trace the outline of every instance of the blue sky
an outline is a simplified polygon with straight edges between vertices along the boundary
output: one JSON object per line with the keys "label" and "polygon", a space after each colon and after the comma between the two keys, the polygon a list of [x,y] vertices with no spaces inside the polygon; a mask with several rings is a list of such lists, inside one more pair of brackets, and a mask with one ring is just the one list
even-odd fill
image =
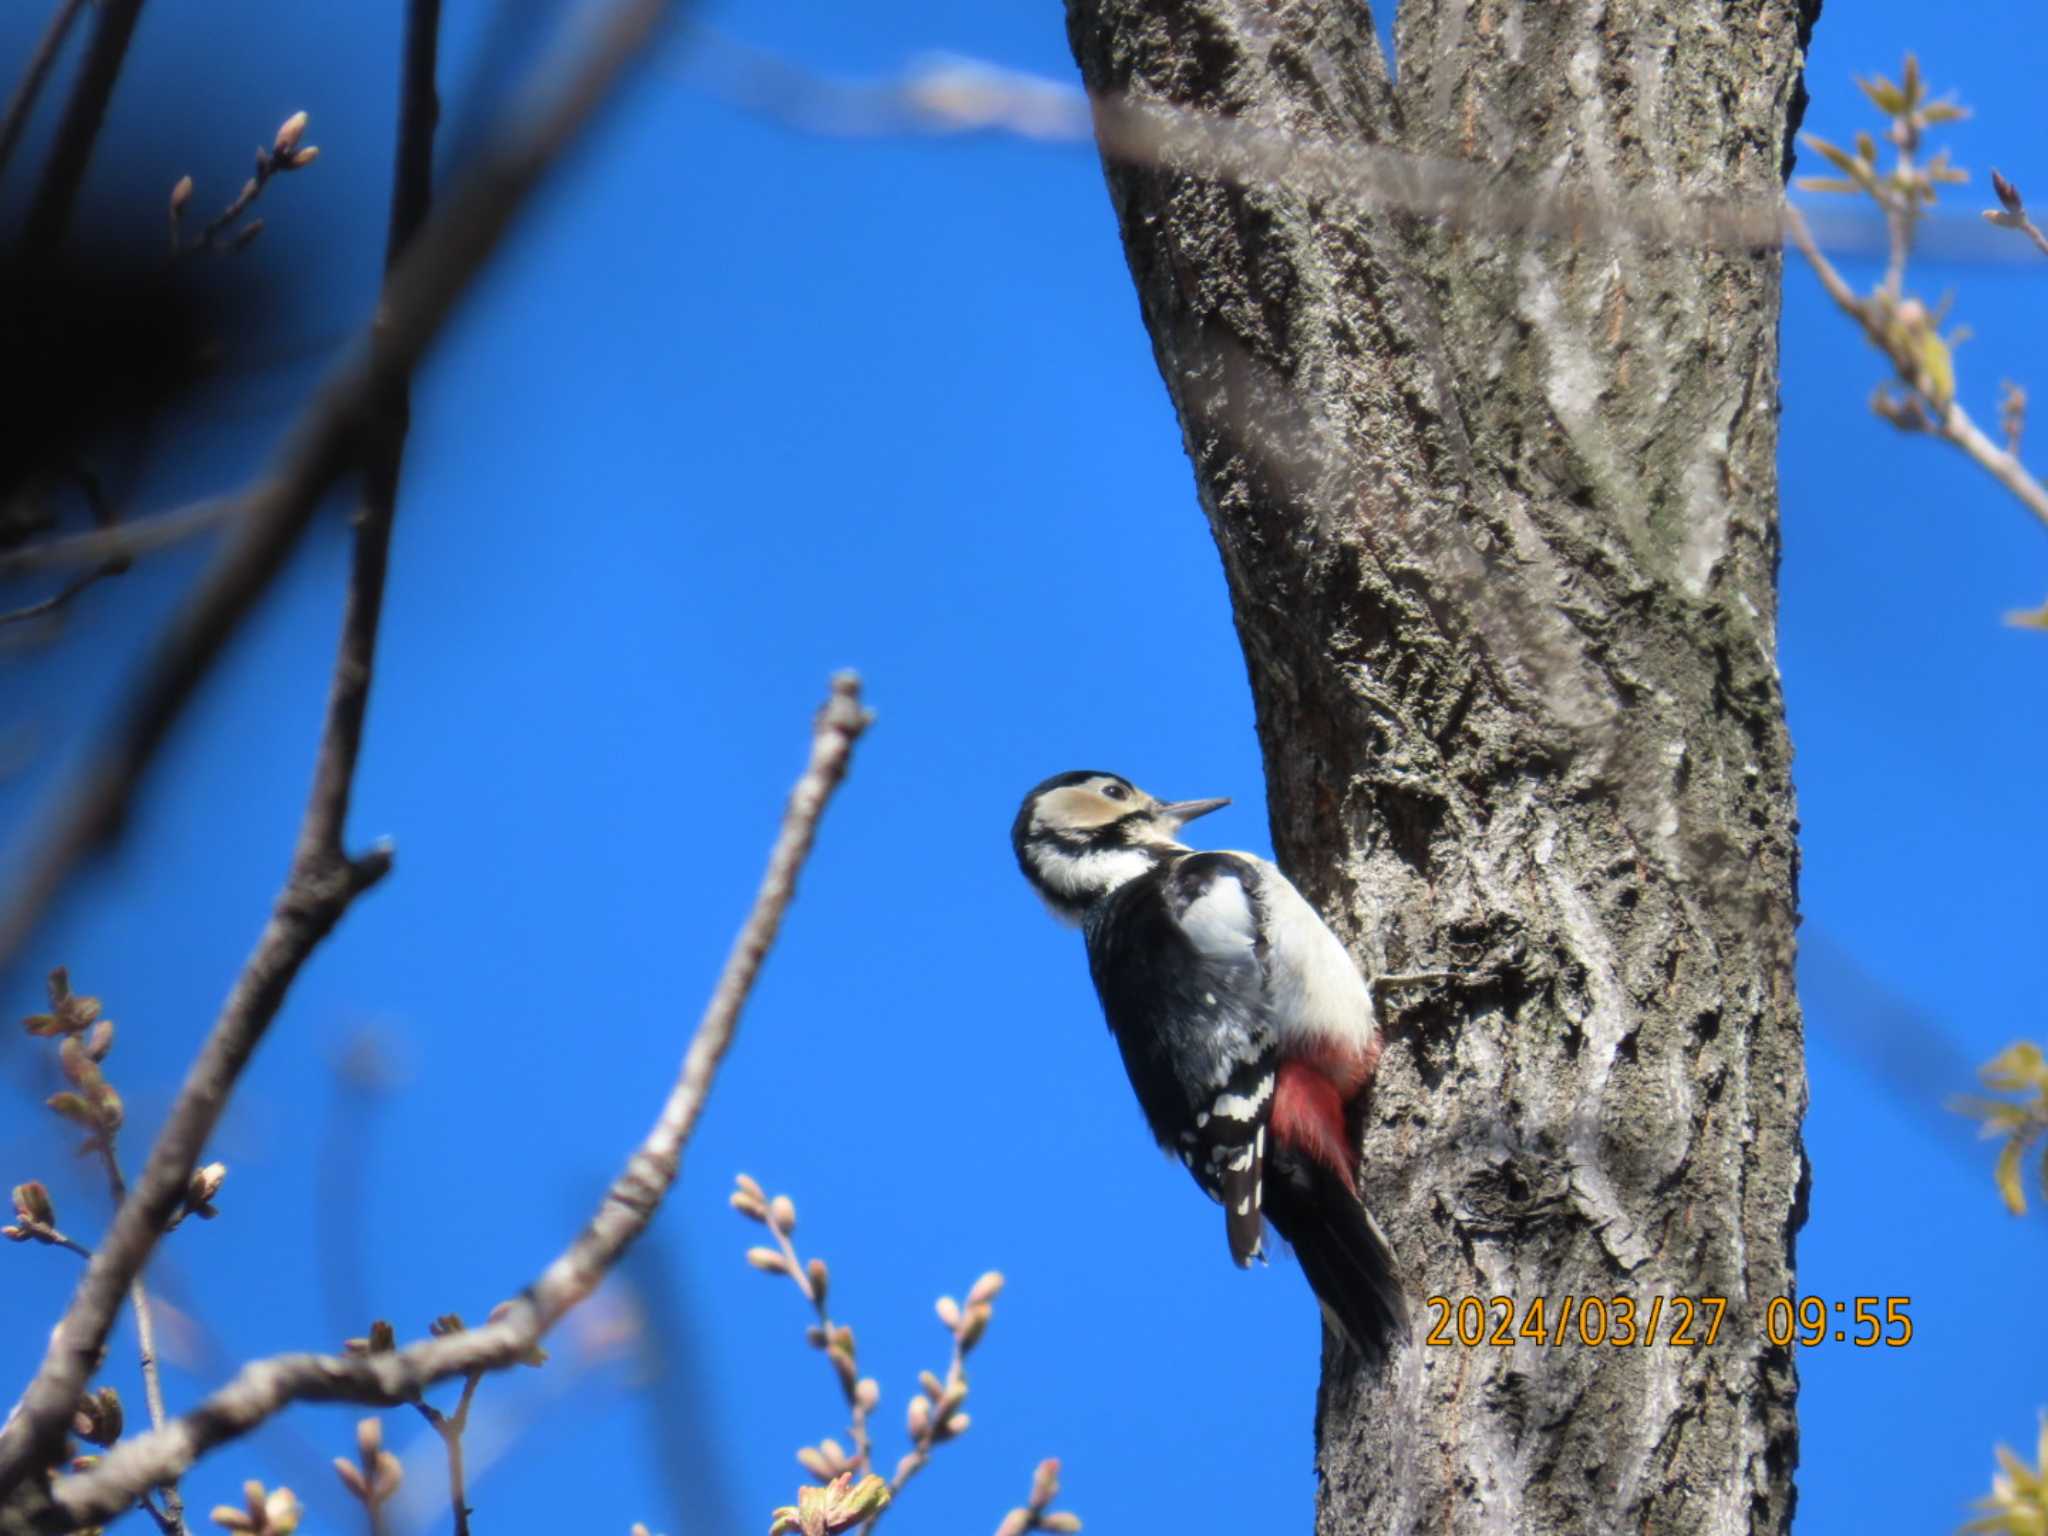
{"label": "blue sky", "polygon": [[[1060,768],[1108,766],[1172,796],[1233,794],[1216,839],[1265,847],[1258,750],[1225,593],[1089,151],[995,140],[848,142],[805,137],[705,98],[673,48],[553,185],[422,374],[356,831],[396,839],[399,866],[309,967],[220,1136],[225,1216],[170,1240],[161,1284],[206,1325],[171,1393],[188,1405],[231,1357],[332,1344],[382,1315],[414,1335],[442,1311],[481,1316],[558,1249],[651,1116],[747,900],[828,673],[858,666],[879,712],[634,1288],[681,1365],[662,1379],[604,1355],[601,1329],[566,1338],[551,1367],[486,1384],[487,1429],[511,1444],[473,1489],[481,1528],[750,1529],[795,1489],[794,1448],[843,1425],[793,1292],[740,1263],[753,1232],[723,1205],[735,1170],[791,1193],[884,1393],[881,1444],[893,1455],[916,1370],[945,1363],[931,1301],[997,1266],[1011,1279],[974,1370],[973,1422],[889,1520],[901,1532],[991,1528],[1052,1454],[1091,1529],[1307,1530],[1318,1317],[1294,1270],[1233,1271],[1205,1203],[1147,1143],[1070,935],[1050,925],[1015,874],[1004,835],[1022,789]],[[1793,261],[1783,328],[1784,669],[1798,754],[1815,1192],[1798,1253],[1803,1293],[1911,1295],[1918,1334],[1906,1350],[1804,1352],[1799,1530],[1949,1529],[1988,1482],[1993,1441],[2029,1443],[2048,1383],[2034,1292],[2048,1230],[1995,1204],[1988,1153],[1938,1107],[1995,1048],[2048,1030],[2039,1002],[2046,638],[1998,622],[2048,595],[2042,532],[1968,464],[1868,416],[1879,365]],[[180,173],[215,207],[287,112],[310,109],[320,165],[271,187],[244,279],[268,285],[262,342],[150,459],[138,494],[152,508],[243,480],[304,393],[320,353],[367,313],[380,255],[399,9],[156,4],[147,9],[94,181],[95,202],[149,222]],[[290,851],[323,697],[347,549],[338,518],[319,529],[171,743],[120,856],[76,886],[4,1000],[11,1016],[37,1005],[34,970],[62,961],[122,1025],[111,1067],[130,1104],[132,1164],[257,931]],[[1978,208],[1987,163],[2048,196],[2035,87],[2048,53],[2032,7],[1980,0],[1975,43],[1901,0],[1831,7],[1814,38],[1809,128],[1841,141],[1870,122],[1850,75],[1895,68],[1905,48],[1978,110],[1948,140],[1979,180],[1954,206]],[[0,784],[3,825],[18,836],[200,558],[185,550],[91,593],[57,649],[5,658],[4,727],[27,761]],[[939,49],[1069,78],[1059,6],[912,0],[876,11],[795,0],[769,13],[713,6],[720,27],[824,70],[871,75]],[[1988,421],[2003,375],[2037,383],[2048,269],[1997,259],[1920,270],[1978,332],[1959,355],[1964,401]],[[200,1469],[188,1499],[203,1510],[253,1476],[294,1484],[324,1530],[353,1520],[324,1462],[348,1449],[352,1412],[313,1409]],[[72,1227],[97,1231],[94,1195],[28,1097],[27,1052],[12,1044],[0,1176],[48,1178]],[[76,1265],[49,1249],[0,1252],[0,1313],[53,1318]],[[0,1330],[0,1381],[19,1381],[42,1344],[40,1321]],[[373,1039],[390,1082],[367,1099],[337,1065]],[[481,7],[450,5],[455,79]],[[424,1442],[410,1481],[430,1496],[441,1474]],[[0,23],[8,58],[25,46],[27,13]]]}

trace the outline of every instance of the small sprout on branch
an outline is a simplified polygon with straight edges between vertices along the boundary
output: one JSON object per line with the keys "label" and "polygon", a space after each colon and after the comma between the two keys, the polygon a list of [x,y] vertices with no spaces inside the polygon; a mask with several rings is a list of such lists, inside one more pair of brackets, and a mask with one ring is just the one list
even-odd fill
{"label": "small sprout on branch", "polygon": [[1993,222],[2004,223],[2025,214],[2023,198],[2015,185],[1994,167],[1990,172],[1992,184],[2002,208],[1997,212],[1986,211],[1985,217]]}
{"label": "small sprout on branch", "polygon": [[12,1203],[18,1219],[31,1227],[54,1228],[56,1221],[54,1205],[46,1187],[39,1181],[30,1181],[12,1188]]}
{"label": "small sprout on branch", "polygon": [[210,1520],[227,1530],[250,1536],[293,1536],[302,1518],[301,1506],[289,1488],[282,1487],[267,1493],[262,1482],[251,1480],[244,1484],[245,1507],[239,1509],[233,1506],[217,1506],[210,1513]]}
{"label": "small sprout on branch", "polygon": [[1991,172],[1993,188],[2001,206],[1996,209],[1983,210],[1983,216],[1986,221],[1999,227],[2011,229],[2027,236],[2041,253],[2048,256],[2048,238],[2027,212],[2021,193],[2015,185],[1994,168]]}
{"label": "small sprout on branch", "polygon": [[195,1216],[202,1220],[214,1220],[220,1213],[212,1203],[222,1187],[227,1173],[226,1164],[215,1162],[196,1170],[188,1182],[182,1206],[172,1222],[173,1227],[187,1216]]}
{"label": "small sprout on branch", "polygon": [[798,1504],[775,1509],[769,1536],[781,1536],[793,1532],[806,1536],[833,1536],[867,1523],[886,1508],[891,1498],[890,1488],[878,1475],[870,1474],[855,1482],[850,1472],[839,1475],[823,1486],[805,1486],[798,1491]]}
{"label": "small sprout on branch", "polygon": [[102,1387],[83,1396],[74,1415],[72,1429],[79,1438],[100,1446],[111,1446],[121,1435],[124,1425],[124,1412],[119,1395],[113,1387]]}
{"label": "small sprout on branch", "polygon": [[[1980,1121],[1983,1139],[2005,1138],[1994,1168],[1994,1181],[2010,1212],[2022,1216],[2027,1206],[2023,1165],[2031,1147],[2048,1135],[2048,1058],[2034,1042],[2020,1041],[2008,1047],[1980,1069],[1981,1079],[1993,1091],[2017,1096],[2017,1100],[1962,1098],[1952,1101],[1951,1108]],[[2043,1191],[2048,1194],[2048,1146],[2044,1146],[2040,1175]]]}
{"label": "small sprout on branch", "polygon": [[373,1528],[377,1527],[380,1508],[395,1495],[402,1484],[403,1468],[398,1458],[383,1446],[381,1419],[371,1415],[358,1422],[356,1439],[358,1459],[353,1461],[343,1457],[334,1458],[333,1465],[345,1489],[364,1506]]}
{"label": "small sprout on branch", "polygon": [[996,1536],[1025,1536],[1031,1532],[1073,1533],[1082,1530],[1081,1518],[1069,1512],[1051,1510],[1050,1505],[1059,1492],[1060,1461],[1050,1458],[1041,1462],[1035,1471],[1028,1505],[1011,1510],[997,1529]]}
{"label": "small sprout on branch", "polygon": [[347,1339],[344,1343],[344,1352],[349,1355],[362,1355],[388,1353],[396,1349],[395,1329],[387,1320],[378,1319],[373,1322],[366,1336]]}
{"label": "small sprout on branch", "polygon": [[46,985],[51,1005],[51,1013],[32,1015],[23,1021],[29,1035],[40,1037],[73,1036],[83,1034],[100,1019],[101,1005],[99,998],[76,994],[71,991],[67,967],[58,967],[49,974]]}
{"label": "small sprout on branch", "polygon": [[[906,1407],[905,1426],[911,1444],[886,1482],[872,1472],[874,1453],[868,1424],[883,1395],[877,1380],[860,1374],[854,1331],[833,1319],[826,1308],[829,1272],[822,1259],[803,1260],[791,1240],[797,1221],[795,1204],[784,1194],[770,1198],[755,1180],[740,1174],[728,1203],[744,1217],[766,1227],[777,1246],[747,1249],[746,1262],[759,1271],[788,1277],[812,1308],[816,1319],[805,1331],[806,1342],[827,1355],[850,1413],[851,1450],[830,1436],[795,1452],[798,1463],[820,1486],[803,1489],[798,1505],[775,1510],[774,1533],[860,1528],[870,1532],[888,1504],[927,1463],[934,1448],[967,1432],[972,1418],[963,1410],[969,1391],[964,1362],[986,1332],[1005,1279],[997,1270],[983,1273],[967,1291],[964,1303],[948,1295],[936,1300],[935,1313],[954,1341],[946,1377],[928,1370],[918,1373],[920,1389]],[[1057,1461],[1040,1465],[1031,1507],[1012,1513],[1027,1522],[1017,1530],[1078,1531],[1079,1519],[1047,1508],[1057,1489]],[[834,1525],[857,1501],[859,1490],[872,1487],[881,1494],[869,1509]],[[836,1489],[845,1494],[841,1503],[828,1497]]]}
{"label": "small sprout on branch", "polygon": [[2020,451],[2025,429],[2028,394],[2024,388],[2011,380],[2002,380],[2001,384],[2000,421],[2007,453],[2016,457]]}
{"label": "small sprout on branch", "polygon": [[1987,1513],[1961,1527],[1959,1536],[2038,1536],[2048,1529],[2048,1415],[2043,1416],[2039,1434],[2036,1463],[2031,1466],[2017,1453],[2001,1443],[1995,1450],[2000,1470],[1994,1474],[1991,1494],[1977,1501],[1977,1507]]}
{"label": "small sprout on branch", "polygon": [[269,147],[255,150],[254,171],[229,206],[207,224],[188,245],[182,237],[182,213],[192,194],[192,178],[184,176],[173,189],[170,211],[173,257],[198,249],[238,251],[247,247],[261,232],[265,224],[259,217],[238,228],[234,228],[264,191],[271,177],[307,168],[320,156],[319,147],[301,143],[310,118],[305,111],[292,113],[278,128]]}
{"label": "small sprout on branch", "polygon": [[303,110],[291,114],[279,127],[274,138],[271,154],[274,158],[287,161],[291,159],[299,145],[309,121],[309,114]]}

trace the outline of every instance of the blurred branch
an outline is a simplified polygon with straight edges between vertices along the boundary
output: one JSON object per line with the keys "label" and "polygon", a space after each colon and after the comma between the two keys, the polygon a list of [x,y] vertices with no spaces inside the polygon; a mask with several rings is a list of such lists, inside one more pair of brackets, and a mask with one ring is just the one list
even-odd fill
{"label": "blurred branch", "polygon": [[[234,536],[155,646],[115,720],[81,771],[72,794],[42,820],[49,830],[12,864],[21,871],[0,906],[0,968],[13,958],[60,887],[83,860],[117,836],[137,786],[174,722],[282,566],[330,488],[364,461],[394,383],[408,375],[542,179],[667,19],[675,0],[619,0],[569,78],[515,106],[498,141],[478,152],[463,180],[414,240],[386,284],[370,344],[359,347],[328,379],[288,436],[268,476],[235,500],[228,514],[237,525]],[[0,1489],[19,1471],[7,1433],[0,1431]]]}
{"label": "blurred branch", "polygon": [[2,177],[49,74],[78,15],[84,10],[88,0],[60,0],[36,46],[5,109],[4,120],[0,120],[0,173]]}
{"label": "blurred branch", "polygon": [[245,508],[245,498],[223,497],[200,501],[143,519],[45,540],[0,553],[0,580],[39,570],[119,562],[124,565],[131,560],[210,531],[237,517]]}
{"label": "blurred branch", "polygon": [[589,1296],[631,1243],[646,1229],[670,1187],[751,989],[782,922],[823,811],[847,771],[853,747],[869,722],[854,676],[842,673],[815,722],[809,761],[792,794],[752,910],[741,929],[658,1118],[581,1233],[516,1300],[503,1305],[484,1326],[421,1341],[402,1349],[345,1356],[287,1355],[249,1363],[226,1385],[168,1427],[118,1442],[96,1465],[44,1488],[39,1477],[26,1478],[0,1507],[0,1536],[27,1536],[106,1522],[134,1503],[141,1491],[184,1472],[207,1450],[243,1435],[292,1402],[311,1400],[393,1406],[410,1403],[434,1381],[515,1366],[565,1313]]}
{"label": "blurred branch", "polygon": [[55,593],[49,597],[17,608],[0,612],[0,626],[29,622],[56,615],[81,593],[104,578],[120,574],[128,569],[130,561],[118,557],[72,577]]}
{"label": "blurred branch", "polygon": [[[814,70],[774,52],[701,28],[692,58],[692,77],[724,100],[799,132],[842,138],[992,134],[1045,143],[1099,143],[1104,152],[1128,161],[1244,186],[1286,185],[1432,218],[1476,234],[1528,234],[1613,243],[1623,241],[1738,249],[1782,244],[1781,200],[1616,199],[1597,187],[1534,187],[1487,164],[1419,156],[1394,146],[1297,133],[1133,96],[1090,97],[1074,84],[965,57],[940,55],[917,60],[898,74],[873,80],[849,80]],[[1827,247],[1857,249],[1890,241],[1882,226],[1873,240],[1870,220],[1810,213]],[[1976,222],[1941,228],[1945,257],[1964,260],[1988,248]]]}
{"label": "blurred branch", "polygon": [[[138,1271],[128,1283],[129,1302],[135,1317],[139,1362],[152,1429],[163,1429],[167,1415],[152,1306],[142,1274]],[[127,1201],[127,1185],[119,1165],[115,1128],[110,1128],[96,1138],[98,1151],[108,1180],[110,1196],[116,1211]],[[182,1494],[175,1478],[158,1485],[164,1502],[159,1524],[171,1536],[183,1536],[186,1527]]]}
{"label": "blurred branch", "polygon": [[44,173],[23,226],[23,245],[31,255],[48,255],[62,241],[139,14],[144,0],[101,0],[92,39],[73,86]]}

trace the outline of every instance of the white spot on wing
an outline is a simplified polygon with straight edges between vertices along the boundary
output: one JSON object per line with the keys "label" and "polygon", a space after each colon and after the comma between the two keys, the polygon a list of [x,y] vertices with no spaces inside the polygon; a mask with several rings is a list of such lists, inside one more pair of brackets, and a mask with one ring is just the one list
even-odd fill
{"label": "white spot on wing", "polygon": [[1242,1121],[1254,1120],[1273,1092],[1274,1078],[1266,1077],[1251,1095],[1226,1094],[1219,1097],[1212,1106],[1213,1114],[1227,1118]]}
{"label": "white spot on wing", "polygon": [[1256,928],[1250,903],[1242,884],[1235,877],[1223,876],[1216,879],[1202,895],[1188,905],[1181,915],[1181,927],[1198,951],[1213,958],[1236,960],[1249,956],[1256,938]]}

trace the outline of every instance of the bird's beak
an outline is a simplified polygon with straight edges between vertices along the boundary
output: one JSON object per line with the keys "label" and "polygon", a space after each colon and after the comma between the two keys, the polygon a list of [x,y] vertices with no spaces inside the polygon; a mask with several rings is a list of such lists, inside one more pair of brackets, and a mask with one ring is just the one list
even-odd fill
{"label": "bird's beak", "polygon": [[1157,814],[1160,819],[1171,823],[1176,830],[1186,823],[1231,804],[1228,797],[1182,801],[1161,806]]}

